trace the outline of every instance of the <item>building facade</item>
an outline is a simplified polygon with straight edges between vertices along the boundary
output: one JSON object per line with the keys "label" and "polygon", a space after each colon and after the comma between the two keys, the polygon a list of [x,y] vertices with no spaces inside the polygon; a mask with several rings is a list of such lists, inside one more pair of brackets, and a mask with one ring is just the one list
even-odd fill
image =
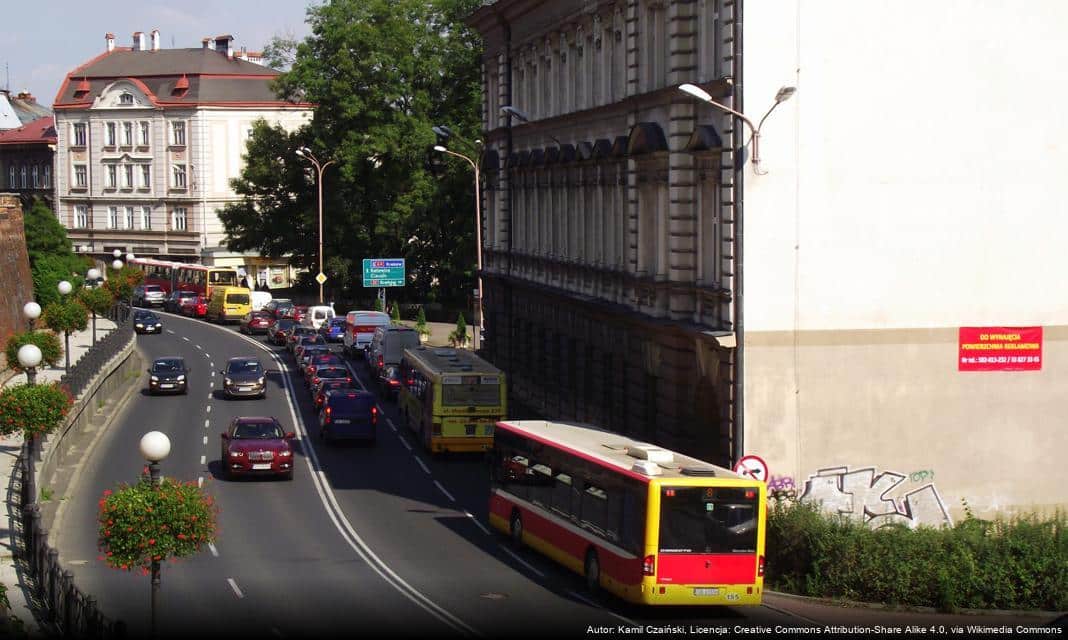
{"label": "building facade", "polygon": [[730,105],[736,58],[732,1],[614,0],[542,3],[531,0],[501,0],[484,4],[468,21],[484,39],[483,276],[486,356],[508,372],[516,399],[542,415],[589,422],[723,464],[730,464],[742,446],[741,432],[736,429],[735,270],[735,174],[731,120],[677,90],[679,83],[697,83]]}
{"label": "building facade", "polygon": [[18,194],[24,207],[29,207],[34,198],[39,198],[52,207],[54,193],[53,176],[56,136],[53,116],[39,118],[14,129],[0,130],[0,189]]}
{"label": "building facade", "polygon": [[228,184],[241,173],[246,140],[259,119],[291,129],[301,126],[311,116],[311,105],[277,99],[270,86],[279,73],[236,56],[231,35],[204,40],[200,49],[160,49],[159,30],[151,32],[151,45],[143,33],[134,33],[132,47],[116,47],[113,34],[106,34],[106,51],[69,73],[55,99],[57,144],[56,179],[56,213],[78,250],[103,256],[116,249],[142,256],[241,267],[253,257],[230,253],[225,247],[225,232],[215,212],[237,198]]}

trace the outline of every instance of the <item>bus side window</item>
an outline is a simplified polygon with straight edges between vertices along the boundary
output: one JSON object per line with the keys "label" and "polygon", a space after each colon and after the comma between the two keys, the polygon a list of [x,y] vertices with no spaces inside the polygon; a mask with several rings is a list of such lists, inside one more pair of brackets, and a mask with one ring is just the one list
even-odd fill
{"label": "bus side window", "polygon": [[621,530],[622,538],[622,546],[636,555],[641,555],[644,542],[642,535],[644,528],[646,512],[644,502],[639,493],[634,488],[626,488],[623,493],[622,514],[622,526]]}
{"label": "bus side window", "polygon": [[567,518],[572,518],[572,493],[573,489],[571,476],[564,473],[558,473],[555,478],[553,490],[552,510]]}
{"label": "bus side window", "polygon": [[599,534],[604,533],[607,514],[607,495],[603,489],[587,482],[582,495],[581,523]]}
{"label": "bus side window", "polygon": [[551,508],[553,492],[553,472],[551,468],[540,462],[532,462],[528,473],[528,477],[530,481],[530,497],[531,501],[547,509]]}

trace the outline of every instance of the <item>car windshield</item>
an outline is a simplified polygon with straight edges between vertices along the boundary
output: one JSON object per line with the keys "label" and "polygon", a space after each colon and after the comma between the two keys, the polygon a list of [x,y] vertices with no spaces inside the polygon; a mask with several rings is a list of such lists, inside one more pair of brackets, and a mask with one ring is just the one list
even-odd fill
{"label": "car windshield", "polygon": [[309,335],[301,338],[301,343],[307,345],[313,345],[322,344],[323,340],[322,336],[316,335]]}
{"label": "car windshield", "polygon": [[280,427],[275,422],[241,422],[236,425],[232,437],[235,439],[282,439],[284,435]]}
{"label": "car windshield", "polygon": [[316,354],[312,361],[315,364],[332,364],[334,363],[341,364],[341,359],[337,355],[333,354]]}
{"label": "car windshield", "polygon": [[233,361],[228,364],[228,373],[237,374],[247,373],[248,374],[256,374],[262,372],[262,367],[258,361]]}
{"label": "car windshield", "polygon": [[197,298],[197,293],[190,291],[179,291],[178,294],[180,298]]}
{"label": "car windshield", "polygon": [[168,359],[164,360],[156,360],[153,365],[153,370],[158,373],[181,372],[184,368],[184,364],[182,360],[178,359]]}
{"label": "car windshield", "polygon": [[150,313],[141,312],[139,313],[135,313],[135,321],[154,321],[158,319],[157,315]]}
{"label": "car windshield", "polygon": [[320,378],[342,378],[347,377],[347,371],[344,369],[336,367],[332,367],[328,368],[323,368],[317,371],[317,376]]}

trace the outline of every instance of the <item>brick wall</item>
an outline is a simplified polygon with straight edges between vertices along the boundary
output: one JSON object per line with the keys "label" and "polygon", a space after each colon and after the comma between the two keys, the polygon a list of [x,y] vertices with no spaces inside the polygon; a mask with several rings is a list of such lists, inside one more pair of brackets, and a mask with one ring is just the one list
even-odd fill
{"label": "brick wall", "polygon": [[33,287],[24,234],[23,213],[17,194],[0,193],[0,345],[5,344],[8,336],[14,332],[25,328],[25,321],[22,314],[22,306],[33,298]]}

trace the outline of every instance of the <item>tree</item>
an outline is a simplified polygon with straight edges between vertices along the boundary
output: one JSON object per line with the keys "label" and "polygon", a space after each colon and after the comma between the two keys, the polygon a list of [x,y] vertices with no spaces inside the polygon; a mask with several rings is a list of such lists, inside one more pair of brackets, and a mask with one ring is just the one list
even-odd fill
{"label": "tree", "polygon": [[34,288],[35,300],[44,307],[60,299],[60,295],[56,287],[61,280],[69,280],[76,289],[82,285],[84,272],[91,266],[91,259],[73,253],[71,243],[66,234],[65,230],[51,210],[40,199],[36,199],[24,215],[24,229]]}
{"label": "tree", "polygon": [[44,308],[41,319],[48,328],[57,333],[70,333],[85,330],[88,324],[88,310],[77,300],[64,299],[50,304]]}
{"label": "tree", "polygon": [[25,370],[19,365],[17,354],[19,349],[26,344],[34,344],[42,351],[42,363],[48,366],[55,366],[63,356],[63,347],[57,335],[51,332],[35,331],[12,334],[8,339],[5,349],[5,356],[8,368],[21,373]]}
{"label": "tree", "polygon": [[232,250],[257,250],[274,257],[290,254],[299,266],[316,269],[318,256],[318,215],[317,176],[309,163],[294,154],[296,148],[307,145],[320,160],[336,159],[323,178],[324,253],[329,256],[406,258],[410,280],[398,294],[403,297],[460,302],[474,281],[474,210],[470,168],[449,162],[439,180],[427,168],[427,153],[435,141],[433,125],[445,124],[468,139],[477,138],[480,122],[478,39],[462,21],[479,0],[335,0],[307,11],[313,34],[297,45],[278,38],[272,45],[272,59],[283,62],[292,56],[292,68],[275,82],[281,97],[318,104],[312,122],[293,134],[259,122],[248,142],[247,166],[232,186],[242,199],[219,212]]}
{"label": "tree", "polygon": [[94,287],[90,288],[84,288],[79,291],[79,300],[89,311],[98,315],[106,315],[110,310],[114,304],[115,298],[111,292],[105,287]]}
{"label": "tree", "polygon": [[415,328],[421,337],[429,336],[430,331],[427,325],[425,313],[423,306],[420,305],[417,316]]}
{"label": "tree", "polygon": [[455,329],[449,336],[450,342],[455,346],[464,347],[467,342],[467,328],[463,313],[459,314]]}
{"label": "tree", "polygon": [[21,433],[28,437],[38,434],[46,434],[51,432],[61,424],[73,403],[70,394],[56,383],[46,385],[18,385],[6,388],[0,394],[0,434],[7,435]]}
{"label": "tree", "polygon": [[117,270],[110,268],[107,269],[107,278],[104,285],[115,299],[123,301],[129,301],[132,295],[133,288],[142,282],[144,278],[144,273],[138,269],[129,266],[124,264],[121,269]]}
{"label": "tree", "polygon": [[399,302],[395,301],[392,305],[391,312],[391,320],[395,323],[399,323],[401,319],[400,315]]}
{"label": "tree", "polygon": [[58,291],[57,286],[60,281],[65,280],[69,281],[75,289],[81,288],[84,281],[84,274],[90,266],[86,258],[71,253],[67,255],[56,255],[50,254],[40,255],[31,268],[35,300],[44,307],[59,300],[61,296]]}

